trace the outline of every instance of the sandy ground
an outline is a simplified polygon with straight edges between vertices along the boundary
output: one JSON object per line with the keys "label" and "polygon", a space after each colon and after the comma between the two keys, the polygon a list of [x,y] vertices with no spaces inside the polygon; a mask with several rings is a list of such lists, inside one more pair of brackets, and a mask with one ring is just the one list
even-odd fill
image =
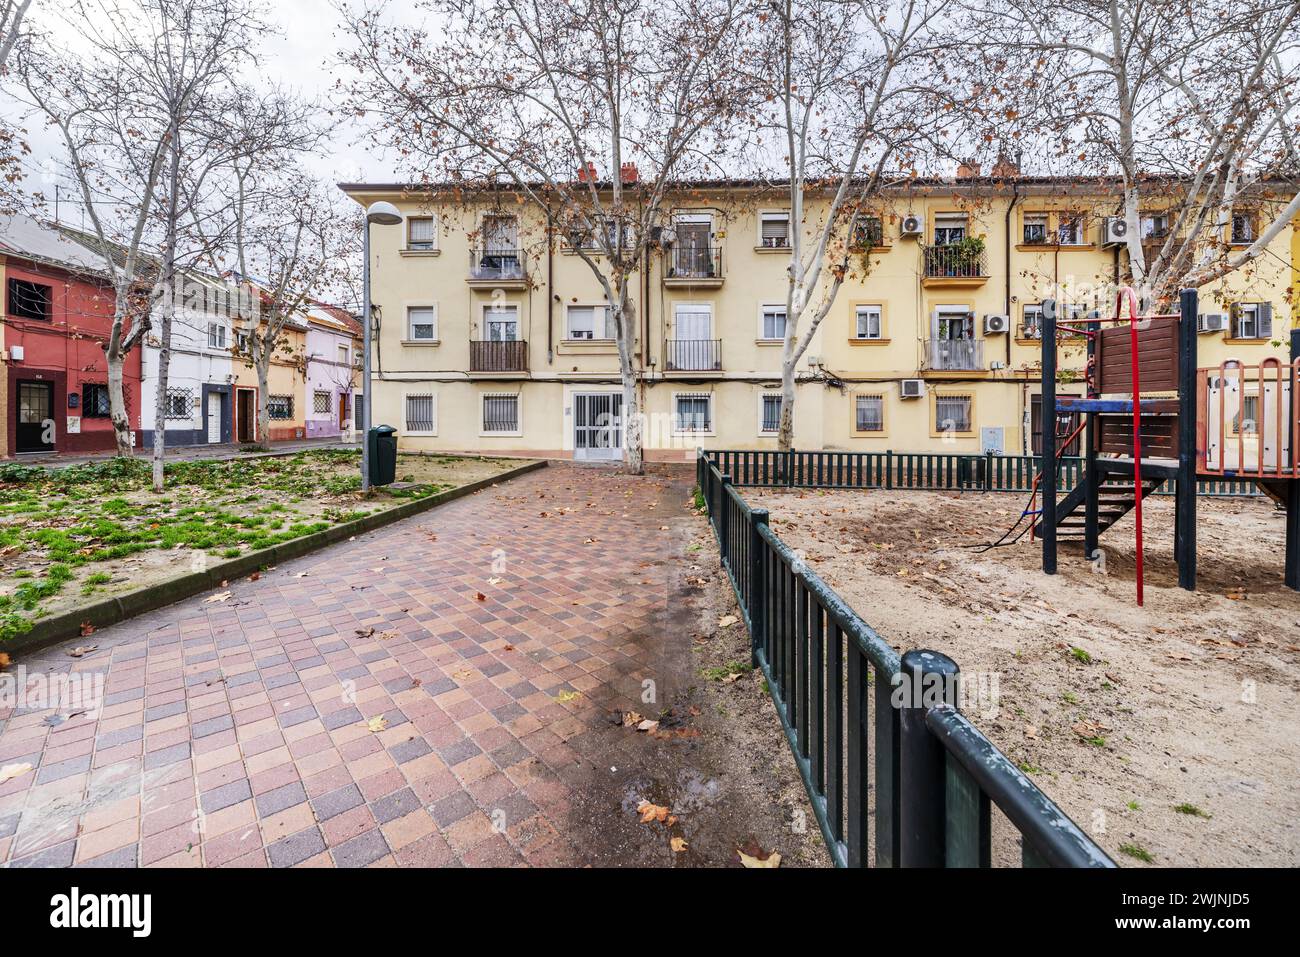
{"label": "sandy ground", "polygon": [[1059,575],[1041,574],[1041,548],[1026,537],[1020,544],[981,553],[960,546],[990,541],[1013,523],[1025,503],[1012,495],[866,491],[779,493],[747,489],[746,500],[771,510],[773,528],[878,631],[901,650],[924,647],[951,655],[967,674],[995,675],[1000,699],[975,717],[976,724],[1123,866],[1172,866],[1295,866],[1300,860],[1300,596],[1282,587],[1284,516],[1267,500],[1202,500],[1198,509],[1199,593],[1176,588],[1171,499],[1149,498],[1146,510],[1146,605],[1135,606],[1134,517],[1130,515],[1101,538],[1105,566],[1084,560],[1079,543],[1062,544]]}

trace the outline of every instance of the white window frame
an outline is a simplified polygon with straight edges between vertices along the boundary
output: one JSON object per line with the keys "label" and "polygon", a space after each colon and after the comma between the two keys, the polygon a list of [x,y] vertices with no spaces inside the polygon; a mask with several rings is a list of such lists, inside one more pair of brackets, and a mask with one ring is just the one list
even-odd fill
{"label": "white window frame", "polygon": [[[1022,305],[1021,326],[1020,330],[1021,338],[1041,340],[1042,334],[1042,302],[1031,303],[1027,302]],[[1030,330],[1029,315],[1036,315],[1036,322],[1032,331]]]}
{"label": "white window frame", "polygon": [[769,398],[774,398],[780,402],[784,398],[780,392],[765,390],[759,393],[757,397],[758,409],[758,436],[779,436],[781,412],[779,404],[776,429],[768,430],[764,428],[764,409],[766,402]]}
{"label": "white window frame", "polygon": [[[1083,213],[1071,210],[1058,212],[1055,233],[1056,244],[1063,246],[1072,246],[1085,245],[1085,222]],[[1069,239],[1066,238],[1065,230],[1073,229]]]}
{"label": "white window frame", "polygon": [[[769,302],[761,304],[758,309],[758,341],[768,343],[783,343],[786,329],[788,325],[788,311],[786,302]],[[778,310],[785,316],[782,325],[782,335],[773,337],[766,335],[765,323],[767,313],[774,310]]]}
{"label": "white window frame", "polygon": [[[1151,211],[1139,214],[1139,236],[1142,241],[1150,241],[1162,240],[1168,236],[1170,228],[1170,214],[1166,211]],[[1151,223],[1154,227],[1155,221],[1163,221],[1163,226],[1160,235],[1154,235],[1154,229],[1152,235],[1148,236],[1147,224]]]}
{"label": "white window frame", "polygon": [[[439,250],[439,221],[437,216],[432,214],[417,214],[406,217],[405,227],[405,250],[412,252],[435,252]],[[411,226],[414,221],[429,221],[431,230],[431,238],[428,245],[414,246],[411,238]]]}
{"label": "white window frame", "polygon": [[[1239,213],[1233,212],[1231,216],[1229,226],[1229,241],[1231,245],[1243,245],[1248,246],[1254,243],[1256,239],[1256,217],[1249,213]],[[1241,219],[1245,225],[1245,238],[1241,239],[1237,238],[1236,222]]]}
{"label": "white window frame", "polygon": [[[756,239],[756,247],[763,249],[790,249],[792,237],[791,210],[768,210],[759,212],[757,223],[758,231]],[[779,222],[784,222],[786,228],[785,235],[784,245],[768,244],[764,236],[764,225],[769,222]]]}
{"label": "white window frame", "polygon": [[[974,395],[970,393],[937,393],[935,396],[932,414],[934,418],[932,426],[935,435],[949,434],[963,436],[974,434],[977,430],[973,415],[974,411]],[[941,402],[953,402],[963,400],[966,404],[966,429],[952,429],[950,433],[943,427],[943,423],[939,417]]]}
{"label": "white window frame", "polygon": [[[856,303],[854,307],[854,341],[882,341],[884,329],[884,303]],[[861,314],[864,310],[874,310],[876,314],[877,326],[877,332],[875,336],[860,334],[861,326],[860,322]]]}
{"label": "white window frame", "polygon": [[[480,394],[479,401],[480,437],[521,437],[523,433],[522,423],[523,413],[522,392],[485,392]],[[486,427],[486,401],[490,398],[511,398],[515,399],[516,417],[516,430],[495,430],[489,431]]]}
{"label": "white window frame", "polygon": [[[436,437],[438,433],[438,395],[435,391],[419,392],[404,392],[402,394],[402,406],[403,434],[411,436],[431,436]],[[431,400],[431,420],[432,428],[427,430],[415,430],[410,428],[408,416],[409,408],[408,403],[411,398],[427,398]]]}
{"label": "white window frame", "polygon": [[207,338],[208,348],[212,350],[223,351],[228,348],[228,339],[226,327],[224,323],[216,321],[210,321],[207,326]]}
{"label": "white window frame", "polygon": [[[853,435],[884,435],[886,430],[885,393],[853,393]],[[859,418],[859,402],[864,399],[874,399],[879,401],[880,409],[880,429],[862,429],[858,428]]]}
{"label": "white window frame", "polygon": [[502,302],[488,302],[480,304],[480,317],[479,330],[482,341],[497,341],[490,339],[489,330],[489,315],[494,312],[506,313],[513,310],[515,336],[514,340],[499,340],[503,341],[520,341],[521,337],[523,319],[522,315],[523,311],[518,301],[504,301]]}
{"label": "white window frame", "polygon": [[[1051,237],[1050,214],[1046,211],[1025,211],[1022,217],[1022,230],[1021,243],[1027,245],[1047,245]],[[1037,242],[1031,241],[1028,235],[1028,228],[1032,226],[1041,226],[1042,232],[1042,238]]]}
{"label": "white window frame", "polygon": [[[564,338],[566,342],[608,342],[616,340],[613,334],[612,312],[608,303],[604,302],[595,303],[576,302],[565,304],[564,323]],[[570,321],[570,313],[576,309],[593,309],[593,334],[590,338],[586,337],[574,337]],[[595,335],[596,329],[595,310],[604,310],[605,316],[603,324],[605,335]]]}
{"label": "white window frame", "polygon": [[[672,393],[672,432],[674,436],[712,436],[716,434],[716,427],[714,393],[710,392],[691,392],[683,391]],[[678,403],[680,398],[704,398],[707,402],[707,429],[683,429],[679,422]]]}
{"label": "white window frame", "polygon": [[[422,304],[407,304],[406,309],[406,327],[404,331],[404,343],[427,344],[435,344],[439,342],[439,311],[437,303],[424,303]],[[414,334],[414,324],[412,320],[412,313],[417,310],[428,310],[431,314],[432,336],[428,338],[416,338]],[[427,323],[419,323],[423,325]]]}

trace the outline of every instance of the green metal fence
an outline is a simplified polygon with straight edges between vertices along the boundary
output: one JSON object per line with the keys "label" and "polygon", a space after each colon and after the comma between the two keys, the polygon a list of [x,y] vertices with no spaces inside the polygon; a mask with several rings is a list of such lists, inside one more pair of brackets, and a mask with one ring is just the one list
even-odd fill
{"label": "green metal fence", "polygon": [[[1030,492],[1039,464],[1038,457],[983,454],[884,452],[713,450],[705,452],[707,459],[741,487],[797,487],[831,489],[855,488],[1008,492]],[[1198,494],[1214,497],[1252,497],[1260,494],[1252,480],[1199,479]],[[1071,488],[1081,481],[1084,468],[1083,457],[1061,457],[1058,467],[1058,488]],[[1154,494],[1172,494],[1172,483],[1166,483]]]}
{"label": "green metal fence", "polygon": [[[1025,866],[1114,867],[1109,857],[957,710],[958,666],[942,654],[924,651],[897,652],[770,530],[767,511],[750,507],[718,465],[703,454],[697,461],[697,479],[726,570],[750,635],[754,664],[762,670],[831,857],[836,865],[988,867],[991,863],[991,806],[996,805],[1019,831]],[[802,472],[790,471],[792,461],[772,459],[773,453],[748,453],[731,461],[749,469],[747,484],[777,485],[777,476],[798,476],[808,483],[836,481],[835,487],[872,487],[874,460],[827,458],[847,453],[809,453]],[[944,461],[904,467],[907,474],[933,482],[960,482],[970,478],[956,462]],[[874,856],[868,801],[874,792]]]}

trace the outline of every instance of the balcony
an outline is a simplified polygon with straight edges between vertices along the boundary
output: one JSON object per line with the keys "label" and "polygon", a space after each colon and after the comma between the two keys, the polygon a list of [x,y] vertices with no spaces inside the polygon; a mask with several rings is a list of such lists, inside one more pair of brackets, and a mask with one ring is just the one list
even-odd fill
{"label": "balcony", "polygon": [[525,254],[521,250],[513,249],[471,250],[470,272],[467,281],[471,287],[483,288],[521,289],[526,287],[527,281]]}
{"label": "balcony", "polygon": [[925,246],[923,286],[979,286],[988,281],[987,254],[984,249],[974,249],[961,244]]}
{"label": "balcony", "polygon": [[528,357],[527,342],[523,340],[471,340],[470,345],[470,372],[475,373],[526,373],[528,369]]}
{"label": "balcony", "polygon": [[926,363],[925,370],[933,372],[980,372],[985,371],[982,352],[983,341],[978,339],[962,339],[960,340],[927,340],[925,352]]}
{"label": "balcony", "polygon": [[696,340],[670,339],[665,341],[665,372],[672,373],[697,372],[717,373],[722,371],[721,354],[721,340]]}
{"label": "balcony", "polygon": [[700,288],[721,286],[723,281],[723,266],[722,249],[718,247],[678,246],[672,248],[667,258],[664,284],[671,286],[690,286]]}

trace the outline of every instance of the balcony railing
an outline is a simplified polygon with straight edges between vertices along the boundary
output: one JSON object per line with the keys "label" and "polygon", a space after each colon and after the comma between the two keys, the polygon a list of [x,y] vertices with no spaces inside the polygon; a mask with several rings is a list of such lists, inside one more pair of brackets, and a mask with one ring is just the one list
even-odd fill
{"label": "balcony railing", "polygon": [[982,351],[983,341],[976,339],[963,340],[926,340],[926,369],[933,371],[980,371],[984,370]]}
{"label": "balcony railing", "polygon": [[525,256],[521,250],[511,249],[489,249],[471,251],[470,279],[478,281],[493,281],[522,280],[526,277],[525,264]]}
{"label": "balcony railing", "polygon": [[527,341],[519,340],[496,340],[486,341],[479,340],[470,342],[470,372],[526,372],[528,367]]}
{"label": "balcony railing", "polygon": [[672,249],[667,279],[721,279],[723,275],[722,249],[718,247],[696,247],[676,246]]}
{"label": "balcony railing", "polygon": [[985,250],[978,251],[956,244],[930,246],[925,248],[925,278],[930,279],[944,278],[961,279],[988,278],[987,257]]}
{"label": "balcony railing", "polygon": [[665,369],[669,372],[698,371],[721,371],[721,340],[694,340],[670,339],[665,342]]}

